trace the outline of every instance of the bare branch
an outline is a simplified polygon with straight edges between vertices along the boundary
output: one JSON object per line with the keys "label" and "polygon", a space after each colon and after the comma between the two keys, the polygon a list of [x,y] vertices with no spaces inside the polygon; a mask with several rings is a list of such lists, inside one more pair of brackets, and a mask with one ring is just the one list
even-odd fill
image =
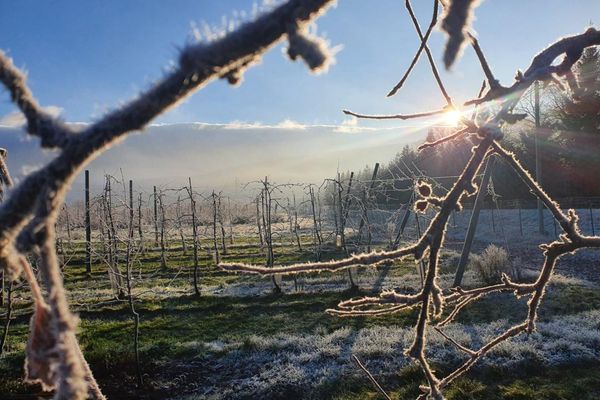
{"label": "bare branch", "polygon": [[473,16],[473,10],[478,4],[479,0],[446,0],[449,4],[444,6],[445,10],[442,22],[442,28],[448,35],[448,39],[446,43],[446,47],[444,53],[444,63],[446,68],[449,69],[460,55],[464,46]]}
{"label": "bare branch", "polygon": [[[394,87],[387,95],[388,98],[394,95],[401,89],[403,85],[410,75],[414,67],[419,59],[421,54],[423,50],[426,46],[430,35],[434,28],[437,23],[439,4],[439,0],[434,0],[433,15],[429,26],[425,34],[421,39],[421,43],[411,62],[409,66],[400,80]],[[407,7],[411,7],[408,4]]]}
{"label": "bare branch", "polygon": [[[428,58],[431,69],[434,77],[438,85],[440,90],[446,101],[448,106],[451,107],[452,103],[451,99],[447,92],[437,69],[434,59],[423,35],[421,31],[420,26],[411,5],[410,0],[406,0],[405,5],[408,11],[414,26],[421,42],[425,42],[424,49]],[[433,5],[437,8],[438,6],[437,2]]]}
{"label": "bare branch", "polygon": [[70,128],[57,120],[42,109],[33,96],[26,83],[26,77],[20,70],[15,67],[11,60],[4,52],[0,50],[0,81],[9,90],[12,100],[19,108],[24,115],[27,121],[27,129],[30,134],[40,137],[42,146],[50,148],[57,147],[64,147],[68,140],[68,135],[72,133]]}
{"label": "bare branch", "polygon": [[352,355],[352,360],[356,363],[358,367],[364,371],[368,378],[374,386],[387,400],[391,400],[390,396],[388,395],[372,375],[361,362],[356,355]]}
{"label": "bare branch", "polygon": [[352,116],[359,118],[370,119],[384,120],[385,119],[397,119],[404,120],[413,119],[432,116],[442,114],[449,110],[447,108],[443,108],[443,109],[425,112],[413,114],[404,114],[382,115],[378,115],[360,114],[347,110],[343,110],[344,114]]}

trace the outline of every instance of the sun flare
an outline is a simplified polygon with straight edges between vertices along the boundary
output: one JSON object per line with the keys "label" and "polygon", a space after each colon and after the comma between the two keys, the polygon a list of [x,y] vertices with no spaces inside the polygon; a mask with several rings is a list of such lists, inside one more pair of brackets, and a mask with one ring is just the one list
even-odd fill
{"label": "sun flare", "polygon": [[452,111],[447,111],[444,115],[444,122],[449,125],[454,126],[458,125],[460,121],[461,117],[461,115],[460,111],[456,110],[450,110]]}

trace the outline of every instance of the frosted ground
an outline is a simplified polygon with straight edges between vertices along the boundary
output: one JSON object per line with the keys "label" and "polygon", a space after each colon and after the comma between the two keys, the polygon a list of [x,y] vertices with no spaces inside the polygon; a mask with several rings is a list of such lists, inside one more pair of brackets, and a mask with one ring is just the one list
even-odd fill
{"label": "frosted ground", "polygon": [[[401,354],[412,341],[414,331],[410,328],[387,326],[361,329],[357,331],[346,328],[339,329],[329,333],[316,331],[312,334],[263,336],[251,336],[244,343],[215,341],[206,343],[190,342],[181,344],[187,347],[203,347],[210,350],[210,355],[192,367],[210,371],[197,385],[203,389],[203,393],[180,397],[182,399],[213,399],[266,398],[291,387],[309,388],[344,375],[361,375],[350,359],[351,354],[358,355],[373,374],[380,376],[392,374],[409,364],[409,359]],[[481,361],[478,367],[494,367],[510,369],[526,361],[548,366],[581,361],[600,362],[600,311],[596,310],[539,323],[537,332],[529,336],[523,335],[500,345]],[[500,320],[487,324],[468,325],[452,324],[444,330],[462,344],[476,348],[492,338],[506,328],[508,322]],[[430,342],[428,353],[434,363],[455,366],[466,360],[465,355],[443,340],[439,334],[433,332],[428,335]]]}

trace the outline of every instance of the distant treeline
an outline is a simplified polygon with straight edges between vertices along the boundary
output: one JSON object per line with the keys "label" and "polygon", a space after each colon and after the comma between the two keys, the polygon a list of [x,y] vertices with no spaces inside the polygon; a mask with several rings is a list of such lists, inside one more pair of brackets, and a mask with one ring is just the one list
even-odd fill
{"label": "distant treeline", "polygon": [[[540,104],[540,128],[535,126],[535,106],[533,93],[527,93],[519,106],[519,112],[529,115],[526,119],[506,129],[506,135],[502,142],[504,146],[515,152],[526,168],[534,175],[536,155],[535,136],[538,136],[538,154],[540,158],[543,186],[553,198],[584,197],[600,197],[600,57],[596,47],[587,50],[576,68],[576,73],[580,86],[571,88],[568,96],[550,86],[541,89]],[[421,176],[431,177],[440,195],[450,188],[468,160],[475,138],[466,138],[448,142],[419,152],[408,146],[404,147],[393,160],[379,168],[372,196],[378,204],[391,206],[407,202],[411,197],[412,177]],[[492,180],[494,191],[504,200],[531,199],[532,195],[508,165],[499,160],[494,166]],[[353,191],[361,191],[368,185],[373,173],[371,165],[354,173]],[[449,127],[434,127],[428,132],[427,141],[432,141],[456,131]],[[349,182],[349,171],[341,176],[345,182]],[[482,111],[479,116],[483,120],[486,114]]]}

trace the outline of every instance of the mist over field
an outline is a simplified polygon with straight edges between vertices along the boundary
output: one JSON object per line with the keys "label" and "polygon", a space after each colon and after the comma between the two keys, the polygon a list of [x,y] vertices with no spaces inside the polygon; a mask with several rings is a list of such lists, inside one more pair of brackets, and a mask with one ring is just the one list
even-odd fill
{"label": "mist over field", "polygon": [[[247,182],[259,180],[268,175],[270,180],[280,183],[319,183],[326,177],[333,177],[337,171],[358,170],[378,162],[389,162],[404,145],[418,143],[424,136],[424,130],[362,128],[350,123],[343,125],[304,125],[287,120],[277,125],[240,123],[220,124],[191,123],[152,125],[143,132],[134,134],[98,157],[87,168],[91,173],[92,191],[99,191],[104,186],[104,173],[119,177],[121,168],[126,179],[134,179],[137,188],[151,190],[153,185],[180,186],[186,185],[188,176],[192,178],[199,190],[227,190],[233,197]],[[19,128],[0,126],[0,140],[9,150],[8,165],[18,181],[53,157],[54,153],[30,146],[39,139],[29,137]],[[80,199],[83,195],[81,173],[68,199]]]}

